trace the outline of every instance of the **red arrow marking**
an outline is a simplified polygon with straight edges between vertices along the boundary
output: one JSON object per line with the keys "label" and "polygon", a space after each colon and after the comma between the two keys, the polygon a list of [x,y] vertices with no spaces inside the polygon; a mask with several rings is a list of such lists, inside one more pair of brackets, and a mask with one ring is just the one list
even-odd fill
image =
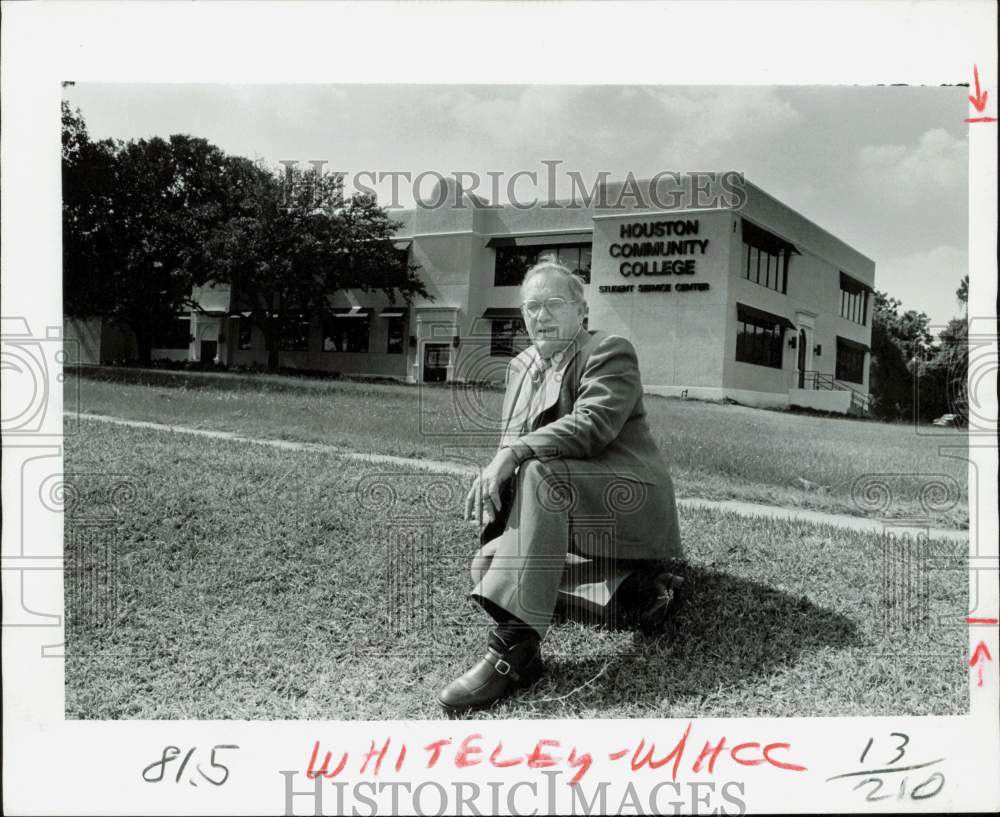
{"label": "red arrow marking", "polygon": [[[978,72],[978,67],[974,63],[975,96],[970,95],[967,97],[977,112],[982,113],[984,110],[987,102],[988,92],[981,90]],[[965,121],[969,123],[982,122],[995,122],[997,118],[993,117],[982,116],[982,117],[967,118]]]}
{"label": "red arrow marking", "polygon": [[992,660],[990,653],[984,641],[981,640],[976,647],[970,662],[970,666],[978,666],[978,681],[977,686],[981,687],[983,683],[982,675],[984,662]]}
{"label": "red arrow marking", "polygon": [[986,105],[988,94],[986,91],[981,91],[978,73],[978,68],[974,63],[975,96],[968,97],[977,112],[982,113]]}
{"label": "red arrow marking", "polygon": [[1000,619],[994,618],[983,618],[969,617],[965,620],[970,624],[993,625],[1000,623]]}

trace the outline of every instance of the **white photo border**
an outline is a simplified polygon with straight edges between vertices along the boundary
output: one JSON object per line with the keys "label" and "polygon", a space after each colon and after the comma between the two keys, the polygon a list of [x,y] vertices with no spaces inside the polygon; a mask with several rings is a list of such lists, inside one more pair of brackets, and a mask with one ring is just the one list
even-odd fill
{"label": "white photo border", "polygon": [[[495,83],[754,85],[970,83],[974,63],[990,96],[986,112],[996,116],[997,8],[988,2],[568,3],[443,3],[46,2],[4,4],[2,34],[2,311],[5,333],[56,342],[62,322],[60,241],[59,110],[62,80],[103,82],[338,83],[348,82]],[[33,496],[20,497],[23,463],[43,458],[53,474],[61,473],[62,386],[55,366],[44,383],[47,414],[57,418],[57,431],[4,440],[3,642],[4,808],[10,814],[279,814],[285,811],[285,770],[296,770],[295,791],[308,787],[303,772],[315,741],[356,756],[391,739],[390,759],[404,741],[413,753],[435,740],[481,733],[487,754],[500,740],[514,752],[528,752],[540,740],[559,741],[558,753],[594,752],[593,776],[633,783],[647,804],[649,788],[669,778],[646,770],[633,774],[606,760],[611,729],[616,747],[656,741],[659,751],[676,743],[688,725],[686,720],[421,722],[66,721],[64,715],[62,645],[62,523]],[[1000,805],[1000,746],[996,624],[969,626],[969,656],[982,640],[995,660],[987,663],[982,687],[969,670],[970,714],[953,717],[720,719],[692,721],[688,752],[697,753],[705,742],[790,744],[775,755],[808,767],[804,773],[767,764],[680,776],[682,781],[745,781],[741,795],[751,812],[804,812],[996,810]],[[970,335],[983,334],[994,366],[977,387],[983,416],[996,418],[997,124],[969,124]],[[866,803],[862,792],[826,779],[857,767],[858,754],[870,736],[891,741],[893,732],[905,734],[916,759],[942,758],[949,785],[939,798]],[[995,426],[970,441],[971,597],[978,601],[970,616],[997,618],[997,440]],[[238,746],[225,787],[149,786],[140,775],[166,747]],[[518,808],[547,810],[545,770],[501,770],[482,765],[462,770],[444,762],[429,770],[384,773],[384,781],[473,782],[535,780],[539,796],[523,788],[513,803]],[[34,609],[59,620],[14,627],[26,592],[31,591]],[[517,36],[522,60],[510,61],[493,44]],[[325,787],[323,813],[336,813],[337,789]],[[554,805],[562,814],[570,810],[568,787],[560,788]],[[309,793],[294,800],[295,813],[314,813]],[[565,49],[552,49],[544,35],[557,25]],[[680,798],[665,790],[659,802],[692,799],[687,788]],[[22,541],[34,542],[32,559],[22,559]],[[736,814],[736,805],[716,798],[712,803]],[[647,38],[646,31],[662,31],[666,42]],[[370,778],[344,773],[348,784]],[[743,47],[752,32],[753,54]]]}

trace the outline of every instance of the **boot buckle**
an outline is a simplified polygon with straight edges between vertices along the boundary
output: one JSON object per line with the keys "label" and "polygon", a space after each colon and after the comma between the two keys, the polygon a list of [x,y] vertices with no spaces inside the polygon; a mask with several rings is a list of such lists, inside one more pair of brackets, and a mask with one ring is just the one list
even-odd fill
{"label": "boot buckle", "polygon": [[494,665],[495,670],[501,675],[506,676],[510,673],[511,669],[511,665],[505,659],[499,658]]}

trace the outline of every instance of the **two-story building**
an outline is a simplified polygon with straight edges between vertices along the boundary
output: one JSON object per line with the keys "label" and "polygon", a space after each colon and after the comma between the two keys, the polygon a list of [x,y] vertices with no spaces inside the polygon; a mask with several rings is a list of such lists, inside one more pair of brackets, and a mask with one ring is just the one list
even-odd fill
{"label": "two-story building", "polygon": [[[528,267],[546,254],[559,260],[583,277],[589,309],[588,326],[628,337],[637,349],[645,389],[650,393],[775,407],[794,405],[839,412],[862,411],[867,401],[874,262],[751,183],[743,181],[741,197],[696,205],[690,200],[675,206],[622,206],[621,185],[608,185],[596,202],[494,206],[458,191],[443,205],[392,213],[404,226],[396,236],[398,246],[418,268],[430,296],[407,305],[389,304],[380,293],[337,292],[331,316],[293,316],[286,324],[279,360],[281,367],[394,377],[410,382],[447,381],[502,381],[508,360],[528,342],[519,310],[519,285]],[[263,335],[246,317],[231,309],[224,288],[199,292],[208,313],[192,313],[176,336],[190,341],[153,354],[242,365],[267,361]]]}

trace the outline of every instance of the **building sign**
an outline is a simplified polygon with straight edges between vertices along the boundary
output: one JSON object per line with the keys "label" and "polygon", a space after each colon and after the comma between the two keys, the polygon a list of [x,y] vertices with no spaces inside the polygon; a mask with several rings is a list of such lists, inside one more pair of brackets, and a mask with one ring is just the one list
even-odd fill
{"label": "building sign", "polygon": [[599,286],[599,292],[603,294],[617,294],[637,292],[641,293],[666,292],[675,291],[679,292],[688,291],[706,291],[711,288],[708,282],[683,282],[672,285],[668,283],[655,284],[603,285]]}
{"label": "building sign", "polygon": [[[677,219],[648,222],[624,223],[619,226],[619,240],[609,245],[609,255],[618,265],[618,272],[623,278],[634,277],[695,275],[697,271],[697,259],[689,256],[705,256],[710,239],[688,238],[699,234],[699,219]],[[676,283],[601,285],[597,291],[610,294],[639,292],[644,293],[677,291],[704,291],[710,289],[707,282],[690,283]]]}

